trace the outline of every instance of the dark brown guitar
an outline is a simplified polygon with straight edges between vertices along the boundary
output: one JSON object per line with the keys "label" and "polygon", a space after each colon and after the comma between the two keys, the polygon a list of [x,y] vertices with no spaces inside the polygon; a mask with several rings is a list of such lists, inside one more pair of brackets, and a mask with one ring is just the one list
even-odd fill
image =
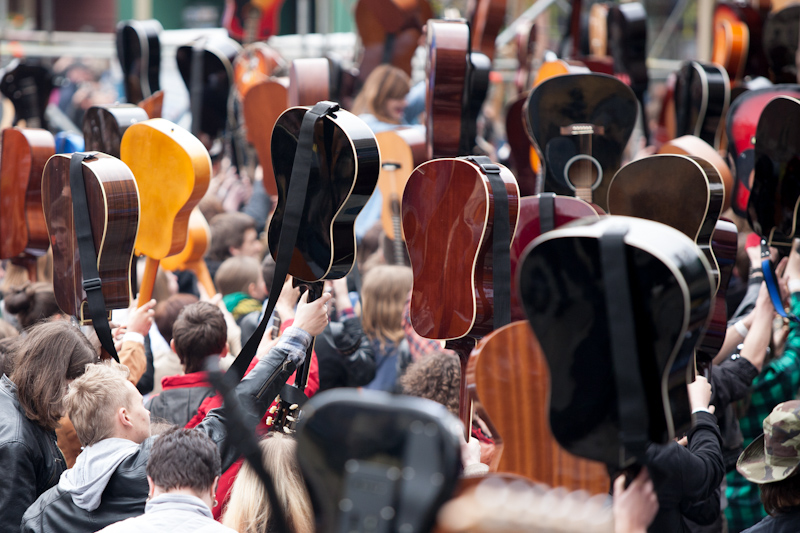
{"label": "dark brown guitar", "polygon": [[33,128],[45,128],[47,124],[45,117],[45,112],[53,87],[52,71],[47,67],[32,60],[13,59],[0,73],[0,93],[12,102],[15,110],[13,125],[20,125],[20,121],[24,121],[23,126]]}
{"label": "dark brown guitar", "polygon": [[123,135],[128,128],[135,123],[147,120],[149,117],[145,109],[137,105],[129,104],[114,104],[110,105],[92,106],[84,113],[83,128],[86,150],[102,152],[117,158],[120,158],[120,146]]}
{"label": "dark brown guitar", "polygon": [[7,128],[2,132],[2,156],[0,160],[0,248],[0,259],[12,259],[26,267],[32,282],[36,279],[35,258],[46,253],[50,245],[50,241],[42,208],[41,191],[41,177],[46,162],[55,152],[55,142],[52,134],[46,130],[27,128]]}
{"label": "dark brown guitar", "polygon": [[574,456],[561,447],[551,433],[547,407],[550,401],[550,377],[547,362],[539,344],[527,321],[517,321],[491,333],[482,339],[470,355],[467,374],[467,387],[477,412],[490,428],[496,449],[491,467],[493,471],[516,474],[553,487],[564,487],[570,490],[586,490],[593,494],[607,494],[609,487],[609,478],[604,464]]}
{"label": "dark brown guitar", "polygon": [[[82,167],[91,224],[103,294],[107,309],[121,309],[130,306],[131,296],[130,273],[139,220],[139,197],[134,177],[127,165],[109,155],[97,153],[94,157],[83,162]],[[70,183],[70,156],[60,154],[52,157],[45,166],[42,181],[42,202],[53,249],[54,290],[59,308],[66,314],[75,316],[84,324],[90,319],[85,294],[73,218],[73,210]]]}
{"label": "dark brown guitar", "polygon": [[136,104],[158,92],[160,85],[159,81],[161,58],[161,49],[159,36],[163,29],[160,22],[156,20],[129,20],[119,22],[116,29],[116,42],[117,54],[124,78],[124,87],[127,103]]}
{"label": "dark brown guitar", "polygon": [[492,60],[495,54],[495,40],[501,28],[504,24],[506,12],[506,0],[470,0],[467,12],[471,30],[471,49],[482,53]]}

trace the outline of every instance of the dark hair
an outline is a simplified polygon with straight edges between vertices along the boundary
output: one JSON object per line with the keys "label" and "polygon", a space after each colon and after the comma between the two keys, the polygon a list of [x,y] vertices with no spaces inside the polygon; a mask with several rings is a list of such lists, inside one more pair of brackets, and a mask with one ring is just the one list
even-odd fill
{"label": "dark hair", "polygon": [[226,345],[227,337],[227,327],[222,311],[213,304],[206,302],[198,302],[187,306],[183,309],[174,323],[172,331],[176,354],[185,368],[185,374],[201,371],[206,357],[221,353]]}
{"label": "dark hair", "polygon": [[250,284],[257,284],[262,273],[259,261],[252,257],[240,255],[227,258],[219,267],[214,278],[214,283],[219,293],[224,296],[238,292],[247,292]]}
{"label": "dark hair", "polygon": [[211,235],[210,245],[207,255],[208,260],[223,261],[231,256],[230,248],[240,248],[244,241],[244,234],[248,229],[256,230],[254,218],[246,214],[238,213],[224,213],[214,216],[209,223]]}
{"label": "dark hair", "polygon": [[188,488],[203,492],[212,486],[216,477],[220,475],[221,467],[220,455],[216,443],[208,436],[199,430],[175,427],[159,435],[154,441],[146,468],[146,473],[156,486],[168,491],[178,488]]}
{"label": "dark hair", "polygon": [[35,325],[29,331],[27,336],[20,343],[15,351],[14,369],[9,377],[17,387],[18,398],[27,418],[50,430],[56,429],[60,418],[65,414],[64,400],[68,380],[76,379],[84,373],[87,365],[97,362],[97,354],[84,334],[67,321],[54,321]]}
{"label": "dark hair", "polygon": [[449,411],[458,416],[460,387],[460,377],[461,371],[459,359],[455,355],[448,353],[434,353],[419,360],[410,365],[405,374],[399,379],[404,394],[424,398],[435,401],[447,407]]}
{"label": "dark hair", "polygon": [[52,283],[38,282],[27,284],[11,289],[5,297],[5,307],[8,312],[15,315],[23,329],[27,329],[36,323],[49,318],[61,312],[57,304]]}
{"label": "dark hair", "polygon": [[800,476],[797,470],[788,477],[780,481],[770,483],[760,484],[760,495],[764,508],[768,514],[772,516],[790,511],[800,505]]}
{"label": "dark hair", "polygon": [[189,305],[198,302],[198,298],[194,295],[186,293],[179,293],[171,296],[166,300],[158,303],[155,307],[153,319],[160,333],[169,344],[173,337],[173,327],[176,320],[182,310]]}
{"label": "dark hair", "polygon": [[263,280],[268,291],[271,290],[272,285],[274,278],[276,264],[270,253],[266,253],[266,254],[261,263],[261,272]]}

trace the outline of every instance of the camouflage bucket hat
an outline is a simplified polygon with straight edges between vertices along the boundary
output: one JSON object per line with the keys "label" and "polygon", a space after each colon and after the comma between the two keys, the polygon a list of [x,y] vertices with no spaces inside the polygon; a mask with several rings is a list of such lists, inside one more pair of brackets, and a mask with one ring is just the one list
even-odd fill
{"label": "camouflage bucket hat", "polygon": [[750,444],[740,456],[737,462],[737,470],[747,479],[752,482],[761,484],[775,482],[785,479],[795,472],[800,464],[800,401],[796,400],[782,403],[775,407],[763,422],[764,433]]}

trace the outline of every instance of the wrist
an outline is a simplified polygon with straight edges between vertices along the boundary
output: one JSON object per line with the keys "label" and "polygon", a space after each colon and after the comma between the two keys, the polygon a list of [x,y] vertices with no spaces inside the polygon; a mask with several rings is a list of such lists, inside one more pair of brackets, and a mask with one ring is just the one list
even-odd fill
{"label": "wrist", "polygon": [[740,320],[734,324],[734,328],[736,331],[742,338],[746,337],[749,331],[749,326],[745,324],[745,320]]}

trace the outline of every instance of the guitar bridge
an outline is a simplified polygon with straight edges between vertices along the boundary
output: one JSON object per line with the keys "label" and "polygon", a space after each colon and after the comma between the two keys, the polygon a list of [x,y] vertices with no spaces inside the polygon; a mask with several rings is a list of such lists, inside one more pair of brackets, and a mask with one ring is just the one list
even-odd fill
{"label": "guitar bridge", "polygon": [[603,135],[605,134],[605,130],[604,126],[590,124],[588,123],[578,123],[567,126],[560,127],[560,134],[564,136],[583,135],[588,135],[592,134]]}

